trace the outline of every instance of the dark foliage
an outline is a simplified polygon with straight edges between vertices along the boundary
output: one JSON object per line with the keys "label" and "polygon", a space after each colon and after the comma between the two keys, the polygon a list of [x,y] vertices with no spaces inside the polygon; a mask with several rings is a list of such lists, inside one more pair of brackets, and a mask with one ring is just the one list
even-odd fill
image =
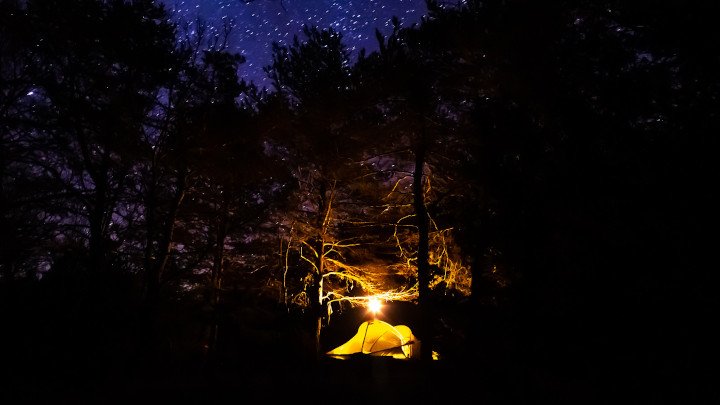
{"label": "dark foliage", "polygon": [[[720,15],[709,3],[672,1],[466,1],[453,4],[429,1],[429,17],[417,26],[402,27],[397,19],[389,37],[378,36],[380,50],[351,61],[338,32],[311,26],[289,46],[273,46],[273,64],[265,68],[276,89],[262,92],[236,76],[244,57],[227,52],[219,41],[187,37],[168,21],[167,11],[150,1],[0,1],[0,345],[3,403],[206,400],[292,400],[336,396],[360,403],[384,393],[388,399],[439,400],[469,396],[491,403],[712,403],[720,400],[711,372],[718,339],[712,326],[718,307],[718,273],[713,264],[717,135],[720,128]],[[404,235],[422,255],[416,263],[423,306],[395,302],[386,319],[409,325],[441,354],[440,362],[396,362],[366,357],[339,364],[317,355],[351,337],[365,313],[341,310],[319,335],[317,312],[287,299],[321,289],[322,260],[303,263],[300,247],[318,249],[323,257],[358,265],[398,261],[392,226],[404,216],[425,211],[431,222],[413,221]],[[431,291],[428,280],[445,270],[421,261],[429,225],[452,230],[455,254],[472,269],[472,295],[467,298],[443,284]],[[363,242],[357,249],[326,248],[342,239]]]}

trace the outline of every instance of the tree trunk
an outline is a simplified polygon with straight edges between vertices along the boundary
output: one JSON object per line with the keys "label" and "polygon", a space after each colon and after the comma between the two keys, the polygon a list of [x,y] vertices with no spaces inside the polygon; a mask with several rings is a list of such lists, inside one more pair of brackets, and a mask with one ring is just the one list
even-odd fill
{"label": "tree trunk", "polygon": [[210,371],[214,368],[216,361],[220,319],[221,315],[219,306],[221,299],[222,278],[224,267],[224,248],[227,235],[228,225],[228,203],[227,199],[223,198],[223,202],[218,215],[216,226],[216,234],[213,258],[213,264],[211,278],[210,294],[208,299],[212,313],[209,319],[206,348],[206,357],[205,362],[206,366]]}
{"label": "tree trunk", "polygon": [[108,205],[107,190],[105,179],[94,179],[95,183],[94,197],[93,205],[90,209],[88,220],[89,220],[89,234],[90,266],[92,271],[103,271],[107,270],[107,249],[106,236],[107,226],[106,222]]}
{"label": "tree trunk", "polygon": [[424,199],[423,178],[426,151],[425,142],[421,135],[416,146],[415,155],[415,168],[413,174],[413,202],[418,233],[417,269],[418,273],[418,297],[420,312],[420,325],[418,337],[422,343],[421,360],[432,360],[433,340],[431,316],[432,310],[429,298],[430,269],[428,264],[429,246],[429,227],[427,211]]}
{"label": "tree trunk", "polygon": [[[146,258],[146,283],[145,304],[154,305],[159,298],[159,294],[162,277],[166,267],[171,250],[177,215],[183,200],[186,192],[187,176],[187,171],[178,178],[177,188],[175,194],[162,225],[163,229],[156,233],[159,235],[157,253],[154,259],[150,258]],[[152,249],[146,250],[146,254],[152,255]],[[146,247],[149,242],[151,247],[154,241],[151,240],[146,242]],[[153,238],[154,235],[148,233],[148,238]]]}
{"label": "tree trunk", "polygon": [[313,325],[314,329],[314,340],[316,357],[320,357],[321,347],[320,340],[323,322],[324,314],[322,298],[322,292],[323,288],[322,281],[323,279],[322,274],[324,270],[324,262],[323,258],[324,252],[324,242],[322,238],[316,241],[315,248],[318,254],[316,261],[317,271],[314,273],[312,278],[313,282],[309,292],[312,306],[311,311],[316,320]]}
{"label": "tree trunk", "polygon": [[326,220],[330,214],[329,211],[331,208],[327,201],[327,187],[323,182],[320,187],[319,194],[316,229],[318,230],[314,248],[317,255],[315,265],[316,271],[313,275],[313,283],[310,297],[312,308],[312,312],[316,319],[314,326],[314,341],[316,358],[320,359],[321,351],[321,336],[323,321],[325,314],[322,297],[323,293],[323,283],[325,244],[326,224]]}
{"label": "tree trunk", "polygon": [[222,276],[224,264],[224,249],[225,241],[227,236],[228,220],[227,208],[228,204],[226,200],[223,200],[220,213],[219,213],[216,225],[216,234],[215,247],[213,257],[213,264],[211,278],[211,305],[217,305],[220,298],[220,290],[222,286]]}

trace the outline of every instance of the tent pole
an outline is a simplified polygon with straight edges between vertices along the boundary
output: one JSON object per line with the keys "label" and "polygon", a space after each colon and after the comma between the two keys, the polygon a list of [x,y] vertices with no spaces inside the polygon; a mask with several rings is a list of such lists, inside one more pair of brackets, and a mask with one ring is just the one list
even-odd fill
{"label": "tent pole", "polygon": [[364,353],[364,344],[367,334],[367,330],[368,332],[369,327],[372,322],[368,322],[366,325],[366,329],[364,334],[363,339],[361,346],[361,353]]}

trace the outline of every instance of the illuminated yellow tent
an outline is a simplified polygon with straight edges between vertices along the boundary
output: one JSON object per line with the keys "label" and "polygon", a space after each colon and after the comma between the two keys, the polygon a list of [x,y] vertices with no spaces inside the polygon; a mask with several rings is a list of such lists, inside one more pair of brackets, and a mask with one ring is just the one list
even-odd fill
{"label": "illuminated yellow tent", "polygon": [[394,326],[381,320],[376,320],[366,321],[360,325],[356,334],[350,340],[325,354],[335,358],[344,359],[349,358],[351,355],[362,354],[374,356],[390,356],[397,359],[410,359],[419,355],[420,343],[411,332],[410,328],[404,325],[398,325]]}

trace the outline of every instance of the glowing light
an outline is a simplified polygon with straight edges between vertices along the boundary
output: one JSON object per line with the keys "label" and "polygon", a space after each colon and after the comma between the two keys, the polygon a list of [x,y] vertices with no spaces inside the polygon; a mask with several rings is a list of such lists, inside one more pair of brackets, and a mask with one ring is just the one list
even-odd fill
{"label": "glowing light", "polygon": [[382,305],[379,299],[378,299],[374,297],[369,299],[368,304],[368,310],[374,314],[378,313],[381,309]]}

